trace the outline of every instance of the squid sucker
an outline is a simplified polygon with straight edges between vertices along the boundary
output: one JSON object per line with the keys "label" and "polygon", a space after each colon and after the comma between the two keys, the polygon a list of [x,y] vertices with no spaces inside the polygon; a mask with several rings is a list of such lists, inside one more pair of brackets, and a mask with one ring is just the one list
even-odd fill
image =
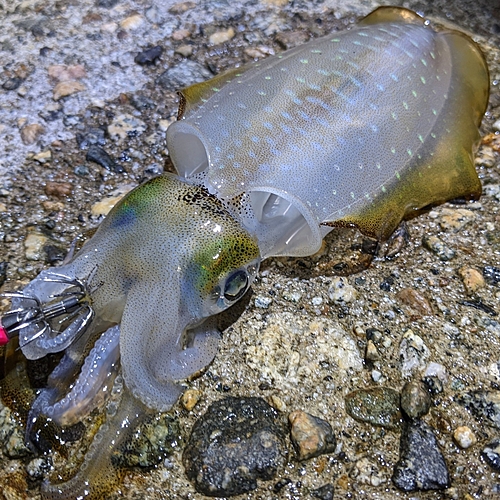
{"label": "squid sucker", "polygon": [[113,386],[124,393],[123,402],[111,413],[75,476],[60,483],[43,483],[43,498],[105,497],[113,481],[112,450],[143,413],[170,410],[183,390],[180,382],[205,368],[216,355],[220,336],[213,317],[239,300],[249,288],[263,259],[273,256],[307,256],[319,251],[323,237],[337,226],[355,226],[363,234],[379,241],[387,240],[401,222],[427,207],[460,197],[477,199],[482,188],[474,167],[473,152],[479,140],[479,126],[488,102],[489,76],[484,56],[472,40],[458,31],[435,31],[413,12],[397,7],[380,7],[349,30],[328,35],[278,55],[231,71],[181,91],[178,120],[167,129],[168,149],[177,173],[159,176],[134,189],[115,206],[93,236],[67,264],[44,271],[20,292],[6,293],[13,306],[0,320],[0,342],[6,344],[16,335],[25,358],[35,360],[56,352],[65,353],[30,409],[29,422],[43,416],[62,426],[74,424],[104,403]]}

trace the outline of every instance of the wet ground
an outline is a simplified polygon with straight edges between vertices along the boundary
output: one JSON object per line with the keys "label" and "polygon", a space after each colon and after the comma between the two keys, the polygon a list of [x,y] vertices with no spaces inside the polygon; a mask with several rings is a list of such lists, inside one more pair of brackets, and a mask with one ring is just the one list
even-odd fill
{"label": "wet ground", "polygon": [[[500,154],[500,140],[492,135],[479,149],[476,163],[485,191],[479,202],[466,205],[445,204],[409,222],[410,242],[391,262],[378,257],[369,270],[346,279],[341,292],[335,292],[338,283],[325,266],[342,258],[344,249],[360,239],[351,231],[340,231],[328,238],[324,254],[308,259],[271,259],[265,262],[241,316],[225,331],[220,352],[206,374],[189,385],[201,392],[201,399],[191,412],[178,405],[173,409],[185,437],[210,403],[226,395],[262,397],[285,417],[299,408],[329,421],[339,442],[335,453],[298,463],[291,448],[288,464],[273,481],[261,482],[257,490],[241,498],[310,498],[310,491],[329,483],[335,486],[335,498],[405,499],[492,498],[500,493],[500,476],[482,458],[482,449],[500,433],[486,416],[475,417],[459,402],[473,390],[499,391],[500,377],[500,287],[488,269],[500,266]],[[108,199],[169,168],[164,131],[177,112],[175,88],[347,26],[380,5],[370,1],[297,1],[273,0],[254,2],[50,1],[0,2],[0,264],[0,291],[19,288],[50,263],[57,263],[76,236],[99,225]],[[390,478],[399,453],[399,432],[357,422],[345,412],[345,396],[353,390],[385,385],[400,391],[405,382],[437,373],[442,386],[433,394],[431,410],[424,420],[433,427],[450,472],[452,486],[447,491],[404,493],[396,489]],[[500,129],[500,10],[490,1],[401,2],[434,21],[457,25],[477,40],[488,60],[492,85],[490,103],[481,131],[484,137]],[[184,475],[179,448],[170,459],[148,472],[131,469],[118,498],[200,498]],[[38,498],[39,480],[27,479],[26,464],[33,464],[33,458],[11,459],[3,447],[0,498]],[[478,441],[465,450],[452,438],[457,428],[467,426]],[[136,55],[155,45],[164,49],[152,64],[138,64]],[[86,159],[91,145],[102,147],[110,156],[99,165]],[[366,355],[369,339],[379,355]],[[132,121],[133,134],[119,135]],[[281,489],[274,488],[280,479],[285,480]]]}

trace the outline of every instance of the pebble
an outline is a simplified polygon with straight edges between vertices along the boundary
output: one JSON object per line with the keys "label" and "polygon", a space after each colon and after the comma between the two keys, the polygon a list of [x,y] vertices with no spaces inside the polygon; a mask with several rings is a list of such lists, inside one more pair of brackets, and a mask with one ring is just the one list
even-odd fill
{"label": "pebble", "polygon": [[22,79],[17,77],[12,77],[14,78],[9,78],[2,84],[2,88],[7,91],[10,91],[18,89],[21,85],[23,81]]}
{"label": "pebble", "polygon": [[472,295],[485,286],[485,280],[480,272],[473,268],[463,267],[459,269],[458,273],[462,280],[467,293]]}
{"label": "pebble", "polygon": [[120,173],[124,171],[123,167],[119,164],[115,162],[107,152],[102,148],[96,145],[91,145],[88,150],[86,156],[86,160],[96,163],[110,171]]}
{"label": "pebble", "polygon": [[219,31],[212,34],[209,38],[209,43],[212,45],[217,45],[221,44],[230,40],[235,36],[235,32],[233,28],[231,27],[224,31]]}
{"label": "pebble", "polygon": [[119,23],[121,28],[126,31],[129,31],[134,30],[142,26],[142,25],[145,21],[145,19],[139,14],[134,14],[124,19]]}
{"label": "pebble", "polygon": [[315,296],[317,297],[313,297],[311,300],[312,305],[316,307],[320,306],[323,302],[323,298],[319,296]]}
{"label": "pebble", "polygon": [[25,145],[29,145],[33,144],[45,133],[45,129],[42,125],[34,123],[35,124],[30,124],[26,125],[22,128],[20,133],[22,141]]}
{"label": "pebble", "polygon": [[483,419],[493,425],[500,430],[500,391],[475,390],[464,394],[459,401],[479,419]]}
{"label": "pebble", "polygon": [[429,392],[423,383],[415,381],[411,381],[406,383],[401,392],[401,408],[407,416],[414,419],[419,418],[425,415],[429,412],[431,404],[431,400]]}
{"label": "pebble", "polygon": [[155,63],[163,53],[163,47],[156,45],[158,46],[151,47],[137,54],[134,60],[137,64],[142,65],[150,65]]}
{"label": "pebble", "polygon": [[39,153],[33,156],[33,159],[39,163],[43,164],[50,161],[52,158],[52,154],[50,150],[46,150]]}
{"label": "pebble", "polygon": [[82,83],[77,81],[62,81],[55,86],[53,90],[53,98],[55,102],[63,98],[85,90],[86,90],[86,86]]}
{"label": "pebble", "polygon": [[47,181],[44,188],[44,191],[47,196],[54,196],[61,199],[69,197],[73,191],[73,184],[68,182],[61,182]]}
{"label": "pebble", "polygon": [[455,232],[458,232],[463,229],[466,225],[476,219],[476,215],[473,211],[466,209],[460,208],[452,209],[444,207],[441,210],[441,216],[439,220],[440,227],[444,230],[451,230]]}
{"label": "pebble", "polygon": [[186,58],[191,56],[193,53],[193,46],[188,44],[184,44],[176,48],[174,52],[181,55]]}
{"label": "pebble", "polygon": [[181,398],[181,403],[184,408],[189,411],[193,410],[193,409],[199,401],[201,397],[201,392],[196,389],[187,389],[183,394]]}
{"label": "pebble", "polygon": [[400,397],[399,392],[391,388],[385,387],[375,387],[367,389],[360,389],[347,394],[345,398],[346,411],[351,417],[360,422],[369,423],[373,425],[393,429],[397,428],[401,424],[402,416],[400,410]]}
{"label": "pebble", "polygon": [[147,127],[144,121],[128,113],[124,113],[116,116],[107,128],[108,133],[111,138],[119,143],[123,141],[133,134],[135,136],[139,135],[146,131]]}
{"label": "pebble", "polygon": [[287,455],[285,433],[277,418],[277,413],[261,398],[244,398],[228,397],[212,404],[201,418],[196,421],[183,454],[183,463],[188,477],[198,492],[212,497],[216,496],[223,497],[232,496],[248,492],[257,488],[257,479],[265,481],[275,478],[278,471],[284,467]]}
{"label": "pebble", "polygon": [[468,449],[477,442],[477,438],[469,427],[465,426],[460,426],[455,429],[453,434],[453,438],[455,442],[460,448],[464,449]]}
{"label": "pebble", "polygon": [[190,31],[186,29],[180,29],[174,31],[171,36],[172,40],[179,41],[180,41],[190,36]]}
{"label": "pebble", "polygon": [[365,359],[366,361],[370,361],[372,362],[377,361],[380,359],[380,355],[376,346],[372,340],[368,340],[367,343],[365,351]]}
{"label": "pebble", "polygon": [[328,293],[330,300],[336,303],[350,303],[356,300],[358,295],[357,290],[353,286],[349,284],[347,278],[343,277],[334,277],[328,290]]}
{"label": "pebble", "polygon": [[286,403],[278,396],[276,395],[271,395],[269,398],[269,402],[272,406],[274,408],[278,411],[281,412],[285,412],[287,409]]}
{"label": "pebble", "polygon": [[288,419],[291,426],[291,439],[298,456],[299,460],[306,460],[313,457],[334,452],[336,447],[336,440],[331,425],[326,421],[303,411],[298,410],[290,413]]}
{"label": "pebble", "polygon": [[28,260],[39,261],[42,257],[43,247],[48,243],[48,237],[40,233],[36,232],[29,232],[24,241],[25,256]]}
{"label": "pebble", "polygon": [[165,72],[161,74],[157,81],[158,84],[166,90],[177,91],[178,89],[187,87],[193,84],[202,82],[212,77],[212,73],[202,65],[197,62],[189,60],[184,60],[179,63],[166,70]]}
{"label": "pebble", "polygon": [[441,239],[435,236],[424,236],[422,241],[424,247],[433,253],[438,256],[441,261],[448,261],[454,258],[456,254],[456,252],[442,241]]}
{"label": "pebble", "polygon": [[431,427],[422,420],[414,420],[403,424],[400,442],[400,458],[394,469],[392,480],[398,489],[405,491],[430,490],[444,490],[450,486],[450,478],[447,466],[443,456],[438,446],[437,440]]}
{"label": "pebble", "polygon": [[433,310],[429,301],[422,293],[417,290],[413,288],[404,288],[398,292],[397,296],[400,301],[404,304],[408,306],[421,316],[429,316],[433,314]]}
{"label": "pebble", "polygon": [[296,46],[301,45],[305,43],[309,40],[310,35],[303,31],[286,31],[277,33],[275,40],[283,49],[287,50]]}
{"label": "pebble", "polygon": [[500,438],[496,438],[483,449],[482,455],[485,460],[495,471],[500,472]]}
{"label": "pebble", "polygon": [[311,496],[320,500],[333,500],[334,498],[334,486],[331,484],[326,484],[324,485],[311,491]]}
{"label": "pebble", "polygon": [[261,59],[269,55],[274,55],[274,51],[268,47],[264,46],[260,46],[258,47],[249,47],[244,49],[244,53],[255,60]]}
{"label": "pebble", "polygon": [[78,144],[81,149],[87,149],[90,145],[94,144],[99,145],[104,145],[106,141],[105,136],[105,132],[102,128],[92,127],[84,132],[78,132],[76,135],[76,139]]}
{"label": "pebble", "polygon": [[422,369],[425,365],[426,361],[430,354],[429,350],[420,336],[416,335],[412,330],[407,330],[403,336],[400,345],[399,354],[402,375],[406,378],[411,376],[416,371]]}

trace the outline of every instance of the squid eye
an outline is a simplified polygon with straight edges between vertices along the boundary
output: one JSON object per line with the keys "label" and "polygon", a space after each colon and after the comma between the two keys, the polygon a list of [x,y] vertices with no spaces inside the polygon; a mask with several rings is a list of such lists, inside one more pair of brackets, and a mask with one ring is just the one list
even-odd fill
{"label": "squid eye", "polygon": [[248,273],[244,270],[238,270],[226,280],[224,291],[224,297],[229,301],[235,301],[242,297],[246,291],[248,287],[249,282]]}

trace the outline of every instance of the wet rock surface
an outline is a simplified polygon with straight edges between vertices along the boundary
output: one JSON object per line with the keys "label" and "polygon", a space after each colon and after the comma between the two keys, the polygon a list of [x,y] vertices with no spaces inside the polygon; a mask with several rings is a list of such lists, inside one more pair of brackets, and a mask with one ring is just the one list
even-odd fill
{"label": "wet rock surface", "polygon": [[114,451],[112,459],[117,466],[123,466],[130,467],[134,466],[147,467],[152,467],[163,461],[172,454],[180,447],[182,442],[180,426],[178,420],[174,417],[168,414],[162,414],[143,423],[121,449]]}
{"label": "wet rock surface", "polygon": [[404,491],[429,490],[444,490],[450,486],[450,477],[446,463],[438,445],[437,440],[431,427],[424,422],[418,421],[405,422],[402,428],[400,448],[400,458],[394,469],[393,482],[400,489]]}
{"label": "wet rock surface", "polygon": [[277,418],[277,414],[264,400],[257,398],[239,398],[229,397],[212,404],[204,415],[195,423],[183,454],[183,462],[188,476],[194,484],[197,491],[209,496],[233,496],[256,489],[258,480],[269,480],[275,477],[278,471],[284,466],[286,458],[286,448],[284,431]]}

